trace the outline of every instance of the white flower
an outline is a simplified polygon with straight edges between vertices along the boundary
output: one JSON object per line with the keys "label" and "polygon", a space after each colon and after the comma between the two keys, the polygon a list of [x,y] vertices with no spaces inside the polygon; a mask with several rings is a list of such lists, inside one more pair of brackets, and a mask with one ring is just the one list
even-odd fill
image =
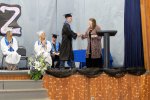
{"label": "white flower", "polygon": [[[29,69],[28,74],[30,74],[34,79],[35,74],[42,74],[42,76],[45,72],[45,69],[46,71],[48,67],[52,65],[52,59],[51,58],[49,59],[45,59],[47,58],[43,56],[45,55],[40,55],[38,56],[32,57],[30,58],[28,63],[30,67],[30,71]],[[37,71],[40,71],[40,73],[37,73]]]}
{"label": "white flower", "polygon": [[44,67],[43,70],[47,70],[47,67]]}
{"label": "white flower", "polygon": [[34,69],[35,68],[36,69],[40,67],[40,62],[38,61],[33,62],[35,63]]}
{"label": "white flower", "polygon": [[39,71],[42,69],[39,67],[36,69]]}
{"label": "white flower", "polygon": [[28,73],[29,74],[32,72],[29,70]]}

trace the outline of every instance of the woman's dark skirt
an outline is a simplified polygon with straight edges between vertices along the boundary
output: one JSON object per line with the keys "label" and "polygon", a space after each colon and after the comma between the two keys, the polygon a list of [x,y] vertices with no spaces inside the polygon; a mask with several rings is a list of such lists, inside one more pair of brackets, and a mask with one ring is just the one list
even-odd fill
{"label": "woman's dark skirt", "polygon": [[86,58],[86,64],[87,68],[95,67],[102,68],[103,67],[102,58]]}

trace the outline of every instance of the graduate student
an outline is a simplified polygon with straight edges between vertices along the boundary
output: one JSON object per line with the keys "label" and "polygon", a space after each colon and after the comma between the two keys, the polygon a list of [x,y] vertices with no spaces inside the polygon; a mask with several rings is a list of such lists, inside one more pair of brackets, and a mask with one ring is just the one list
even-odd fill
{"label": "graduate student", "polygon": [[55,34],[52,34],[52,39],[51,43],[52,47],[51,51],[52,61],[52,67],[59,67],[60,63],[59,57],[60,55],[60,44],[57,40],[57,36],[59,35]]}
{"label": "graduate student", "polygon": [[18,43],[15,37],[13,37],[12,30],[12,28],[6,28],[6,32],[7,30],[6,35],[7,36],[4,36],[1,40],[1,48],[3,55],[7,56],[6,57],[5,61],[7,64],[7,69],[10,70],[14,70],[18,68],[16,66],[19,62],[21,57],[22,56],[17,53],[18,47]]}
{"label": "graduate student", "polygon": [[44,31],[40,31],[38,32],[37,33],[39,37],[39,40],[35,42],[34,49],[36,55],[38,56],[43,55],[44,56],[46,61],[50,64],[52,64],[52,60],[50,55],[51,47],[52,49],[50,41],[46,40],[46,35]]}
{"label": "graduate student", "polygon": [[62,30],[62,38],[60,50],[60,61],[61,59],[60,66],[62,68],[64,68],[65,64],[65,61],[69,61],[71,63],[71,67],[74,68],[75,66],[75,64],[73,60],[74,60],[73,50],[72,45],[72,40],[77,38],[77,35],[79,35],[79,32],[78,34],[76,33],[72,30],[70,25],[72,21],[72,15],[70,14],[65,14],[64,17],[65,15],[65,20]]}

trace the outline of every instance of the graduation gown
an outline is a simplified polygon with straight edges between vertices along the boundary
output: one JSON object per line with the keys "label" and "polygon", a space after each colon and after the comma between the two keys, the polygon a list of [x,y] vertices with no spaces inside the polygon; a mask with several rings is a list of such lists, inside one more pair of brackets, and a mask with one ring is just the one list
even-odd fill
{"label": "graduation gown", "polygon": [[21,57],[22,56],[17,53],[18,48],[18,44],[16,39],[13,37],[11,43],[9,43],[6,37],[3,37],[1,40],[1,48],[3,55],[6,55],[6,60],[5,58],[6,63],[11,64],[18,64],[20,60]]}
{"label": "graduation gown", "polygon": [[51,53],[55,52],[56,53],[60,52],[60,43],[58,42],[55,43],[57,44],[53,44],[51,41],[52,50],[51,48]]}
{"label": "graduation gown", "polygon": [[[60,43],[58,42],[57,41],[54,45],[53,42],[51,42],[52,48],[51,52],[52,62],[52,67],[59,67],[60,64],[59,55],[54,54],[56,53],[59,53],[60,55]],[[54,64],[54,62],[55,62],[55,63]]]}
{"label": "graduation gown", "polygon": [[72,31],[70,25],[68,23],[64,23],[62,30],[62,40],[60,50],[60,60],[74,60],[74,57],[72,49],[72,39],[76,39],[77,35],[77,34]]}
{"label": "graduation gown", "polygon": [[53,62],[57,60],[58,62],[59,58],[59,55],[57,55],[54,53],[60,54],[60,44],[61,43],[57,42],[54,44],[51,42],[52,47],[51,54]]}
{"label": "graduation gown", "polygon": [[37,56],[42,55],[45,57],[45,61],[49,63],[50,64],[52,64],[52,60],[50,55],[51,47],[52,49],[51,44],[49,41],[46,41],[47,48],[43,47],[42,43],[40,41],[36,41],[34,46],[34,50]]}

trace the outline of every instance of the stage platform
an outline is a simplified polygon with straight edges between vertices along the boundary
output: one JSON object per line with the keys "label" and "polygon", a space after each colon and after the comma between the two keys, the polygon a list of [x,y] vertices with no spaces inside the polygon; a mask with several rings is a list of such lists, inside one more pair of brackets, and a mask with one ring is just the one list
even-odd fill
{"label": "stage platform", "polygon": [[[97,76],[95,77],[90,77],[83,75],[82,75],[77,72],[69,76],[62,78],[58,78],[48,74],[44,75],[43,79],[43,85],[47,90],[48,88],[48,93],[50,100],[150,100],[150,73],[148,72],[144,74],[139,76],[131,75],[127,73],[122,77],[119,78],[115,77],[111,77],[105,73],[103,72]],[[0,70],[0,80],[29,80],[30,78],[30,76],[28,74],[28,70],[18,70],[14,71],[4,70]]]}
{"label": "stage platform", "polygon": [[77,74],[75,74],[65,78],[57,78],[53,76],[49,75],[46,75],[43,77],[44,87],[48,89],[48,93],[51,100],[150,100],[150,74],[148,73],[145,74],[140,76],[136,76],[128,74],[127,74],[123,77],[119,78],[111,77],[104,73],[102,73],[102,74],[94,78],[90,78],[83,75]]}
{"label": "stage platform", "polygon": [[30,70],[16,70],[12,71],[8,70],[0,70],[0,80],[23,80],[30,79],[30,75],[29,77],[28,72]]}

